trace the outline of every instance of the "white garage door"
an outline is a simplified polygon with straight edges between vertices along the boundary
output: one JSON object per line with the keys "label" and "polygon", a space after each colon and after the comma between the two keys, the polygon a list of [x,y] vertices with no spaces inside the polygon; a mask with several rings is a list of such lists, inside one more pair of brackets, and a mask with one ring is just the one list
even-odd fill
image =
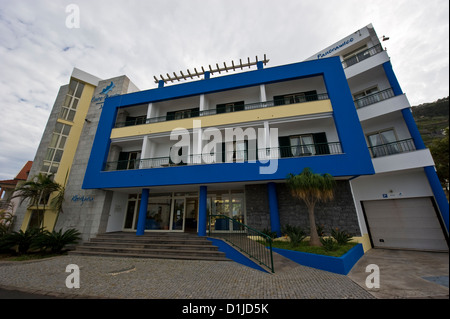
{"label": "white garage door", "polygon": [[437,218],[435,210],[430,198],[411,198],[407,199],[380,200],[374,201],[364,201],[363,203],[369,230],[374,247],[385,248],[396,248],[426,250],[448,250],[448,246],[441,226]]}

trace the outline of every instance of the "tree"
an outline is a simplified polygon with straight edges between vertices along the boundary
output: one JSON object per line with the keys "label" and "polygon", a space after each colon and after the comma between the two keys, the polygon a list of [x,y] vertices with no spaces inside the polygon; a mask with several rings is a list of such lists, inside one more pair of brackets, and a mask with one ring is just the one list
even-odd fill
{"label": "tree", "polygon": [[429,147],[431,153],[435,162],[436,171],[440,181],[443,187],[446,191],[448,196],[449,171],[449,128],[447,127],[444,131],[444,138],[437,139],[433,140],[432,144]]}
{"label": "tree", "polygon": [[[39,213],[41,204],[43,207],[44,214],[42,214],[42,221],[40,218],[40,214],[38,214],[39,218],[38,223],[40,225],[39,227],[43,226],[45,210],[49,199],[51,194],[55,192],[59,192],[56,198],[59,198],[61,193],[63,194],[64,188],[59,184],[53,181],[53,175],[45,175],[40,173],[30,180],[20,184],[16,189],[13,198],[20,197],[20,206],[25,200],[29,200],[28,204],[28,208],[35,207]],[[59,212],[61,210],[62,200],[57,201],[52,201],[51,206]]]}
{"label": "tree", "polygon": [[320,246],[322,245],[318,236],[316,226],[314,213],[316,202],[325,202],[333,199],[334,195],[335,179],[329,174],[316,174],[312,172],[310,168],[304,168],[303,172],[298,175],[289,174],[287,177],[287,185],[293,196],[304,201],[308,209],[310,229],[310,246]]}

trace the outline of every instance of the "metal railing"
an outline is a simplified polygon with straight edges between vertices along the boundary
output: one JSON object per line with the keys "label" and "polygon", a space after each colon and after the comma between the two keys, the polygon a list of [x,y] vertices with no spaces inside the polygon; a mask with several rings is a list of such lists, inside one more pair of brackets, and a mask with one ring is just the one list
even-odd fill
{"label": "metal railing", "polygon": [[381,44],[378,44],[359,53],[351,57],[346,59],[342,62],[344,69],[360,62],[383,51]]}
{"label": "metal railing", "polygon": [[[127,121],[116,122],[115,128],[138,125],[156,123],[181,119],[188,118],[200,117],[219,114],[224,114],[216,111],[218,109],[208,109],[210,110],[196,111],[191,111],[182,115],[184,116],[179,118],[175,117],[173,118],[166,116],[168,115],[156,117],[144,119],[142,117],[138,117],[135,119]],[[242,109],[235,110],[232,112],[237,112],[277,106],[282,105],[302,103],[328,99],[328,93],[322,93],[320,94],[309,95],[302,98],[296,99],[294,103],[289,103],[285,102],[282,104],[276,101],[269,101],[252,103],[244,105]]]}
{"label": "metal railing", "polygon": [[395,96],[393,91],[392,88],[391,88],[371,94],[354,100],[355,105],[357,109],[365,107],[382,101],[386,100]]}
{"label": "metal railing", "polygon": [[371,153],[373,158],[381,157],[400,153],[415,151],[416,149],[413,139],[411,138],[412,139],[407,139],[393,142],[374,146],[369,147]]}
{"label": "metal railing", "polygon": [[209,236],[220,238],[225,240],[256,261],[260,264],[270,269],[273,274],[275,272],[274,267],[272,248],[272,238],[269,236],[244,224],[237,220],[224,215],[209,215],[208,222],[208,228]]}
{"label": "metal railing", "polygon": [[107,162],[104,169],[106,171],[124,170],[157,168],[166,167],[188,165],[197,165],[221,163],[237,163],[253,161],[266,161],[274,159],[314,156],[336,154],[342,154],[341,144],[338,142],[324,143],[308,144],[293,146],[288,146],[273,148],[269,148],[254,150],[235,150],[227,152],[219,152],[211,154],[180,155],[180,162],[173,162],[169,156],[152,158],[128,160]]}

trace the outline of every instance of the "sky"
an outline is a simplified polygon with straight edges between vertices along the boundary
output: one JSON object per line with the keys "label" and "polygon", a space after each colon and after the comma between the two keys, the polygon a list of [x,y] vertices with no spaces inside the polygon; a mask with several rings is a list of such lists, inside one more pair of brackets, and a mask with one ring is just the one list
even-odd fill
{"label": "sky", "polygon": [[[386,36],[391,38],[383,44],[387,51],[400,84],[412,106],[434,101],[449,95],[449,0],[275,0],[79,0],[0,0],[0,180],[13,178],[28,160],[33,160],[60,86],[68,84],[74,66],[102,79],[127,75],[140,90],[156,88],[153,76],[228,62],[266,56],[270,61],[266,67],[270,67],[303,61],[323,49],[367,25],[372,23],[379,37]],[[74,13],[72,3],[79,9],[79,20],[73,20]]]}

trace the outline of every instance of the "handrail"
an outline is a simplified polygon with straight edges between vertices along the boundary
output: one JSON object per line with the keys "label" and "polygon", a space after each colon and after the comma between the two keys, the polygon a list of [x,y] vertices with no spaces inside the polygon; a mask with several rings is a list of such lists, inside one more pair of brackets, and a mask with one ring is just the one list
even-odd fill
{"label": "handrail", "polygon": [[354,100],[355,105],[357,109],[365,107],[394,97],[395,95],[392,88],[388,88],[388,89],[381,91],[376,92],[371,94]]}
{"label": "handrail", "polygon": [[413,138],[408,139],[400,140],[388,143],[372,146],[369,147],[373,158],[381,157],[401,153],[415,151],[416,149]]}
{"label": "handrail", "polygon": [[[175,120],[179,120],[178,118],[168,119],[167,115],[155,117],[145,119],[142,117],[138,117],[132,120],[120,122],[115,123],[115,128],[120,128],[122,127],[139,125],[156,123]],[[257,109],[277,106],[289,104],[284,102],[281,104],[275,101],[266,101],[264,102],[257,102],[244,105],[242,109],[238,110],[234,110],[233,112],[237,112]],[[290,103],[293,104],[302,103],[329,99],[328,94],[326,93],[320,93],[303,97],[302,99],[298,100],[294,103]],[[191,111],[188,116],[183,118],[190,118],[207,116],[211,115],[222,114],[217,112],[217,109],[208,109],[210,110],[195,111]]]}
{"label": "handrail", "polygon": [[376,45],[356,54],[348,58],[343,61],[342,62],[344,69],[360,62],[383,51],[381,44]]}
{"label": "handrail", "polygon": [[128,160],[116,161],[107,162],[104,169],[106,171],[159,168],[164,167],[187,165],[195,165],[221,163],[236,163],[254,161],[259,161],[277,159],[312,156],[327,155],[342,154],[342,150],[340,142],[323,143],[307,144],[293,146],[286,146],[253,150],[236,150],[223,152],[219,152],[212,154],[201,154],[181,155],[181,163],[173,163],[169,157],[171,156]]}
{"label": "handrail", "polygon": [[[272,247],[272,238],[269,236],[253,228],[227,216],[223,215],[209,215],[209,236],[212,236],[224,239],[256,261],[270,269],[273,274],[274,272],[274,267]],[[266,244],[265,246],[255,240],[248,238],[251,236],[257,236],[262,237]],[[224,222],[217,223],[219,220]]]}

